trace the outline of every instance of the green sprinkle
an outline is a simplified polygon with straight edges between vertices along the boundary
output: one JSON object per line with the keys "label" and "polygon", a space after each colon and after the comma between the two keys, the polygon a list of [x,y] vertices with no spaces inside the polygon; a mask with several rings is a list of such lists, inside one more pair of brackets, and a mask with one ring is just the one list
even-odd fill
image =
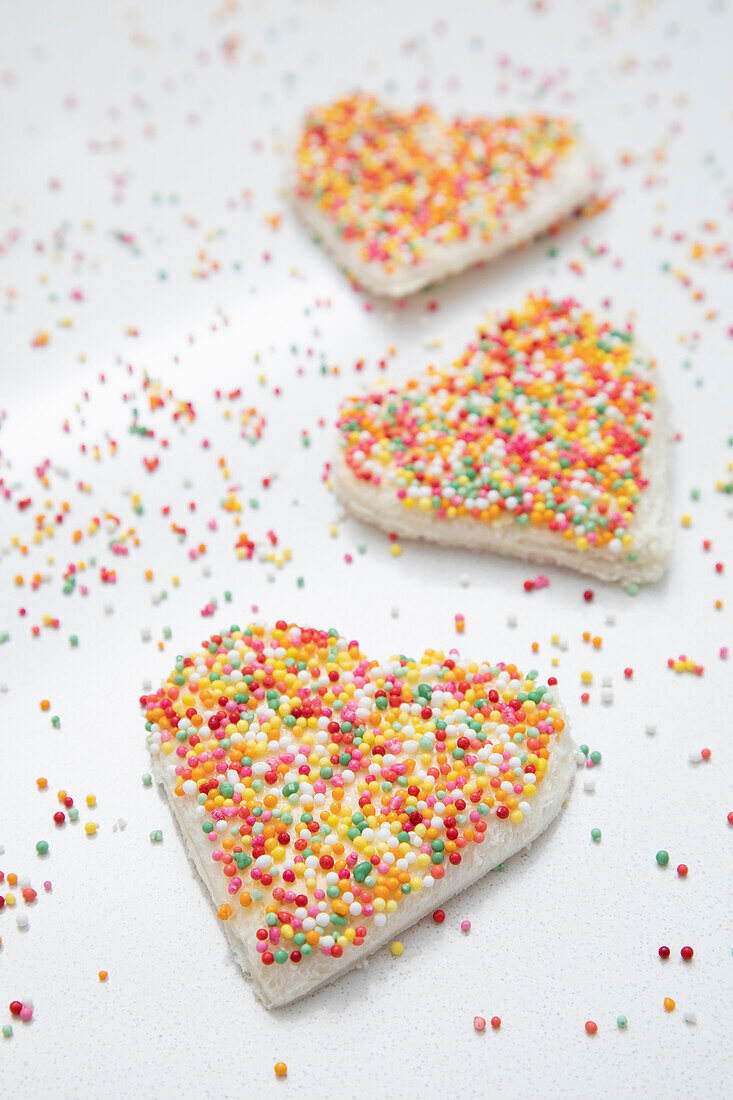
{"label": "green sprinkle", "polygon": [[68,814],[69,820],[73,822],[78,821],[79,813],[78,808],[74,806],[69,809]]}
{"label": "green sprinkle", "polygon": [[5,1038],[10,1038],[13,1034],[13,1027],[9,1024],[7,1024],[2,1027],[2,1033]]}
{"label": "green sprinkle", "polygon": [[49,845],[47,841],[43,840],[39,840],[35,845],[37,853],[42,856],[47,854],[49,850]]}
{"label": "green sprinkle", "polygon": [[52,716],[51,720],[53,728],[58,729],[60,728],[60,718],[57,716]]}
{"label": "green sprinkle", "polygon": [[78,635],[72,633],[69,638],[69,642],[71,647],[77,647],[79,643]]}
{"label": "green sprinkle", "polygon": [[353,875],[355,880],[360,883],[363,883],[372,870],[372,866],[370,862],[366,861],[356,865],[353,871]]}
{"label": "green sprinkle", "polygon": [[595,749],[594,751],[590,753],[590,758],[594,765],[597,765],[601,763],[602,757],[601,753]]}
{"label": "green sprinkle", "polygon": [[623,1015],[617,1016],[617,1027],[621,1030],[626,1030],[628,1023],[627,1017]]}
{"label": "green sprinkle", "polygon": [[158,843],[162,842],[163,838],[163,834],[161,830],[157,829],[150,832],[149,836],[152,843]]}
{"label": "green sprinkle", "polygon": [[667,866],[669,862],[669,855],[668,851],[664,850],[659,850],[656,854],[656,860],[659,866]]}
{"label": "green sprinkle", "polygon": [[594,842],[597,843],[601,840],[601,830],[598,828],[593,828],[591,831],[591,837]]}
{"label": "green sprinkle", "polygon": [[145,787],[150,787],[152,784],[152,776],[148,773],[144,773],[142,776],[142,782]]}

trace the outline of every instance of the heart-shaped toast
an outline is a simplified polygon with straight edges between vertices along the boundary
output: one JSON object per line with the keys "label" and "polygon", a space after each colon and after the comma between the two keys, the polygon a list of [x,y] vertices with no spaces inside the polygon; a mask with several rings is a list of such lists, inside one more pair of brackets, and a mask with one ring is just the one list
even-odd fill
{"label": "heart-shaped toast", "polygon": [[460,117],[448,123],[425,104],[404,112],[389,108],[373,96],[358,93],[309,112],[297,145],[291,194],[297,211],[334,257],[363,287],[379,295],[402,296],[482,261],[487,261],[541,232],[582,204],[591,194],[599,173],[588,149],[569,120],[535,113],[497,117]]}
{"label": "heart-shaped toast", "polygon": [[281,621],[271,630],[255,625],[212,636],[198,653],[176,659],[176,666],[159,692],[142,697],[155,776],[166,792],[189,854],[211,896],[236,959],[267,1007],[282,1006],[335,978],[537,837],[557,814],[569,790],[574,768],[574,748],[553,687],[541,684],[533,670],[524,675],[513,665],[466,662],[429,649],[419,661],[402,656],[372,661],[336,631],[303,628]]}
{"label": "heart-shaped toast", "polygon": [[356,516],[398,534],[566,566],[606,579],[635,583],[656,580],[666,568],[673,540],[667,497],[667,427],[654,361],[640,352],[629,329],[620,330],[570,301],[531,296],[520,309],[492,315],[456,362],[441,368],[430,367],[423,375],[345,400],[338,420],[339,446],[333,467],[339,496]]}

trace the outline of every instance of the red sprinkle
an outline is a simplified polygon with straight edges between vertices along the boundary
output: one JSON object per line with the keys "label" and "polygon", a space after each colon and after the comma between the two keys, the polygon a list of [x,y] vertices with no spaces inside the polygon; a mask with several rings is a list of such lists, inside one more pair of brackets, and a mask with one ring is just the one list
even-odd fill
{"label": "red sprinkle", "polygon": [[680,953],[682,958],[686,961],[693,959],[694,952],[693,948],[689,946],[683,946]]}
{"label": "red sprinkle", "polygon": [[585,1028],[586,1032],[590,1035],[596,1034],[598,1029],[597,1024],[593,1021],[590,1020],[585,1023]]}
{"label": "red sprinkle", "polygon": [[684,864],[680,864],[677,868],[677,872],[678,876],[682,877],[686,877],[688,873],[688,866]]}
{"label": "red sprinkle", "polygon": [[495,1030],[499,1030],[501,1027],[501,1018],[497,1016],[491,1018],[491,1027]]}
{"label": "red sprinkle", "polygon": [[[445,912],[441,909],[436,909],[433,914],[433,918],[434,922],[440,924],[445,921]],[[475,1018],[479,1020],[479,1017]]]}
{"label": "red sprinkle", "polygon": [[658,953],[660,958],[665,959],[669,958],[670,954],[670,948],[667,946],[660,946]]}
{"label": "red sprinkle", "polygon": [[594,598],[594,590],[588,589],[583,592],[583,597],[586,602],[591,602]]}

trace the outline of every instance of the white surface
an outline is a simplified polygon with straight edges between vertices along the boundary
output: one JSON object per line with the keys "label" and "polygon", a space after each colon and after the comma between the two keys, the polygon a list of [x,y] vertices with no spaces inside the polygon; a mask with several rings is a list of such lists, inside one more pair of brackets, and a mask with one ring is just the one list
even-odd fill
{"label": "white surface", "polygon": [[[730,1090],[732,963],[729,922],[733,842],[730,737],[731,668],[717,654],[731,642],[731,499],[713,491],[729,460],[733,302],[729,253],[690,259],[691,243],[731,240],[730,3],[557,3],[427,4],[148,4],[26,4],[3,6],[0,50],[2,371],[1,475],[34,501],[26,513],[0,498],[1,542],[28,531],[46,496],[32,469],[46,457],[70,470],[47,493],[71,501],[69,521],[38,551],[1,560],[0,616],[12,639],[0,649],[0,842],[0,869],[30,875],[41,894],[22,933],[11,909],[0,911],[0,1025],[10,1021],[8,1001],[32,997],[36,1018],[0,1044],[0,1080],[17,1097],[185,1097],[386,1095],[511,1092],[512,1096],[724,1096]],[[404,955],[388,954],[293,1008],[271,1014],[256,1003],[188,866],[166,806],[139,778],[148,766],[137,696],[220,622],[248,620],[252,603],[263,616],[337,625],[375,655],[439,645],[557,673],[576,739],[604,753],[591,795],[581,773],[567,809],[534,848],[448,906],[443,927],[426,920],[403,936]],[[338,507],[321,480],[339,396],[380,374],[376,363],[395,345],[390,367],[401,374],[460,348],[487,307],[515,303],[534,285],[637,312],[639,332],[661,360],[677,427],[673,515],[693,514],[691,529],[679,528],[669,577],[634,598],[600,584],[591,605],[581,599],[589,581],[553,570],[550,588],[525,595],[526,565],[408,544],[395,560],[382,533],[344,521],[329,535]],[[365,304],[284,208],[279,142],[307,106],[358,84],[405,99],[428,97],[444,112],[534,104],[575,114],[608,163],[613,208],[556,238],[557,256],[543,242],[416,298],[407,309]],[[284,568],[234,560],[235,530],[219,503],[231,483],[262,503],[243,523],[260,540],[272,526],[294,557]],[[101,533],[72,547],[70,532],[107,507],[139,530],[141,548],[116,558]],[[197,407],[198,419],[182,437],[167,413],[138,405],[144,368]],[[269,418],[263,441],[243,443],[211,390],[238,386]],[[88,597],[61,595],[64,567],[92,555],[119,575],[113,587],[91,572]],[[60,787],[81,803],[81,822],[58,831],[51,821]],[[684,652],[706,666],[704,677],[676,676],[665,663]],[[128,434],[133,405],[171,448]],[[201,249],[220,262],[209,279],[191,277]],[[474,1033],[475,1014],[502,1016],[501,1032]],[[51,577],[35,594],[12,579],[38,571]],[[238,59],[227,62],[220,43],[235,31],[242,36]],[[595,672],[588,707],[579,702],[583,668]],[[46,696],[63,723],[58,733],[37,705]],[[61,617],[61,629],[29,633],[45,614]],[[124,489],[140,492],[146,515],[135,517]],[[614,704],[600,705],[603,677],[612,677]],[[692,766],[687,755],[707,744],[711,761]],[[118,229],[135,235],[140,255],[114,238]],[[190,527],[183,545],[169,531],[171,519]],[[200,609],[214,596],[222,617],[201,618]],[[604,638],[598,652],[580,640],[585,629]],[[32,335],[46,327],[50,345],[31,350]],[[158,454],[162,466],[149,476],[140,459]],[[165,624],[174,632],[163,654],[156,648]],[[200,540],[210,548],[197,562],[187,555]],[[671,853],[666,871],[653,861],[662,846]],[[52,844],[45,861],[33,849],[40,837]],[[460,610],[468,625],[459,639],[452,618]],[[678,957],[684,943],[696,949],[690,966]],[[550,644],[553,631],[569,641],[566,653]],[[100,822],[95,839],[82,833],[87,819]],[[290,1067],[287,1080],[273,1077],[279,1059]],[[263,219],[283,213],[277,233]],[[119,442],[110,459],[105,430]],[[341,374],[320,374],[321,358]]]}

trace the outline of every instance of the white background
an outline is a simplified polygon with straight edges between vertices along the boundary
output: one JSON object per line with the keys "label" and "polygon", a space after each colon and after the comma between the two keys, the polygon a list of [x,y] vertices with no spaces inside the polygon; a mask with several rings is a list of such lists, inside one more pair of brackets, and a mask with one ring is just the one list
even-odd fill
{"label": "white background", "polygon": [[[0,912],[0,1023],[10,1022],[9,1000],[33,998],[36,1017],[0,1043],[2,1092],[16,1097],[467,1096],[723,1096],[730,1093],[731,1009],[731,669],[718,655],[732,640],[730,605],[731,501],[714,484],[730,478],[732,320],[731,3],[654,2],[314,3],[40,3],[3,3],[0,47],[1,460],[7,499],[0,499],[0,629],[11,633],[0,652],[0,869],[31,877],[39,901]],[[442,928],[427,919],[407,933],[399,960],[384,951],[368,967],[289,1009],[268,1014],[243,982],[157,791],[142,786],[147,760],[137,696],[207,634],[256,616],[338,627],[373,656],[440,646],[557,674],[577,742],[604,753],[601,767],[579,776],[567,809],[533,848],[450,904]],[[399,374],[458,352],[488,307],[517,303],[530,288],[575,294],[593,308],[607,298],[620,319],[633,311],[645,342],[658,356],[674,412],[675,555],[667,579],[632,598],[621,589],[593,584],[595,600],[583,602],[587,579],[553,570],[550,587],[527,596],[522,585],[538,568],[409,544],[393,559],[386,536],[342,518],[323,476],[339,397],[377,377],[382,357]],[[543,109],[577,116],[605,161],[610,209],[534,246],[396,307],[359,296],[295,222],[281,194],[283,147],[305,109],[358,85],[406,104],[427,97],[447,113]],[[271,528],[293,557],[286,565],[235,560],[236,531],[221,502],[232,485],[243,503],[242,525],[261,546]],[[142,391],[143,371],[196,407],[197,420],[184,431],[166,408],[152,413]],[[71,534],[108,510],[140,539],[126,557],[109,552],[111,522],[75,546]],[[53,513],[65,499],[70,512],[54,538],[20,553],[39,513]],[[268,419],[262,440],[253,446],[238,436],[238,408],[255,405]],[[51,821],[61,787],[81,804],[80,822],[57,830]],[[61,594],[65,569],[89,558],[86,596]],[[683,652],[705,666],[704,676],[676,676],[666,663]],[[501,1032],[475,1033],[475,1014],[502,1017]],[[133,406],[155,439],[129,434]],[[580,704],[582,669],[593,670],[589,705]],[[100,584],[99,565],[117,569],[117,585]],[[613,681],[613,704],[599,703],[602,678]],[[33,470],[50,458],[48,490]],[[599,651],[581,641],[585,630],[604,639]],[[707,764],[687,759],[705,745],[713,751]],[[140,493],[145,514],[134,514],[128,493]],[[31,927],[18,931],[14,915],[25,908]],[[31,636],[46,614],[61,623]],[[668,869],[654,862],[660,847],[671,852]],[[172,521],[189,529],[183,543],[169,530]],[[467,618],[462,639],[453,628],[457,611]],[[43,861],[34,852],[39,838],[52,845]],[[679,959],[685,943],[696,949],[691,965]],[[280,1059],[290,1067],[285,1081],[272,1074]],[[241,401],[214,399],[240,385]],[[157,456],[161,466],[149,475],[141,460]]]}

